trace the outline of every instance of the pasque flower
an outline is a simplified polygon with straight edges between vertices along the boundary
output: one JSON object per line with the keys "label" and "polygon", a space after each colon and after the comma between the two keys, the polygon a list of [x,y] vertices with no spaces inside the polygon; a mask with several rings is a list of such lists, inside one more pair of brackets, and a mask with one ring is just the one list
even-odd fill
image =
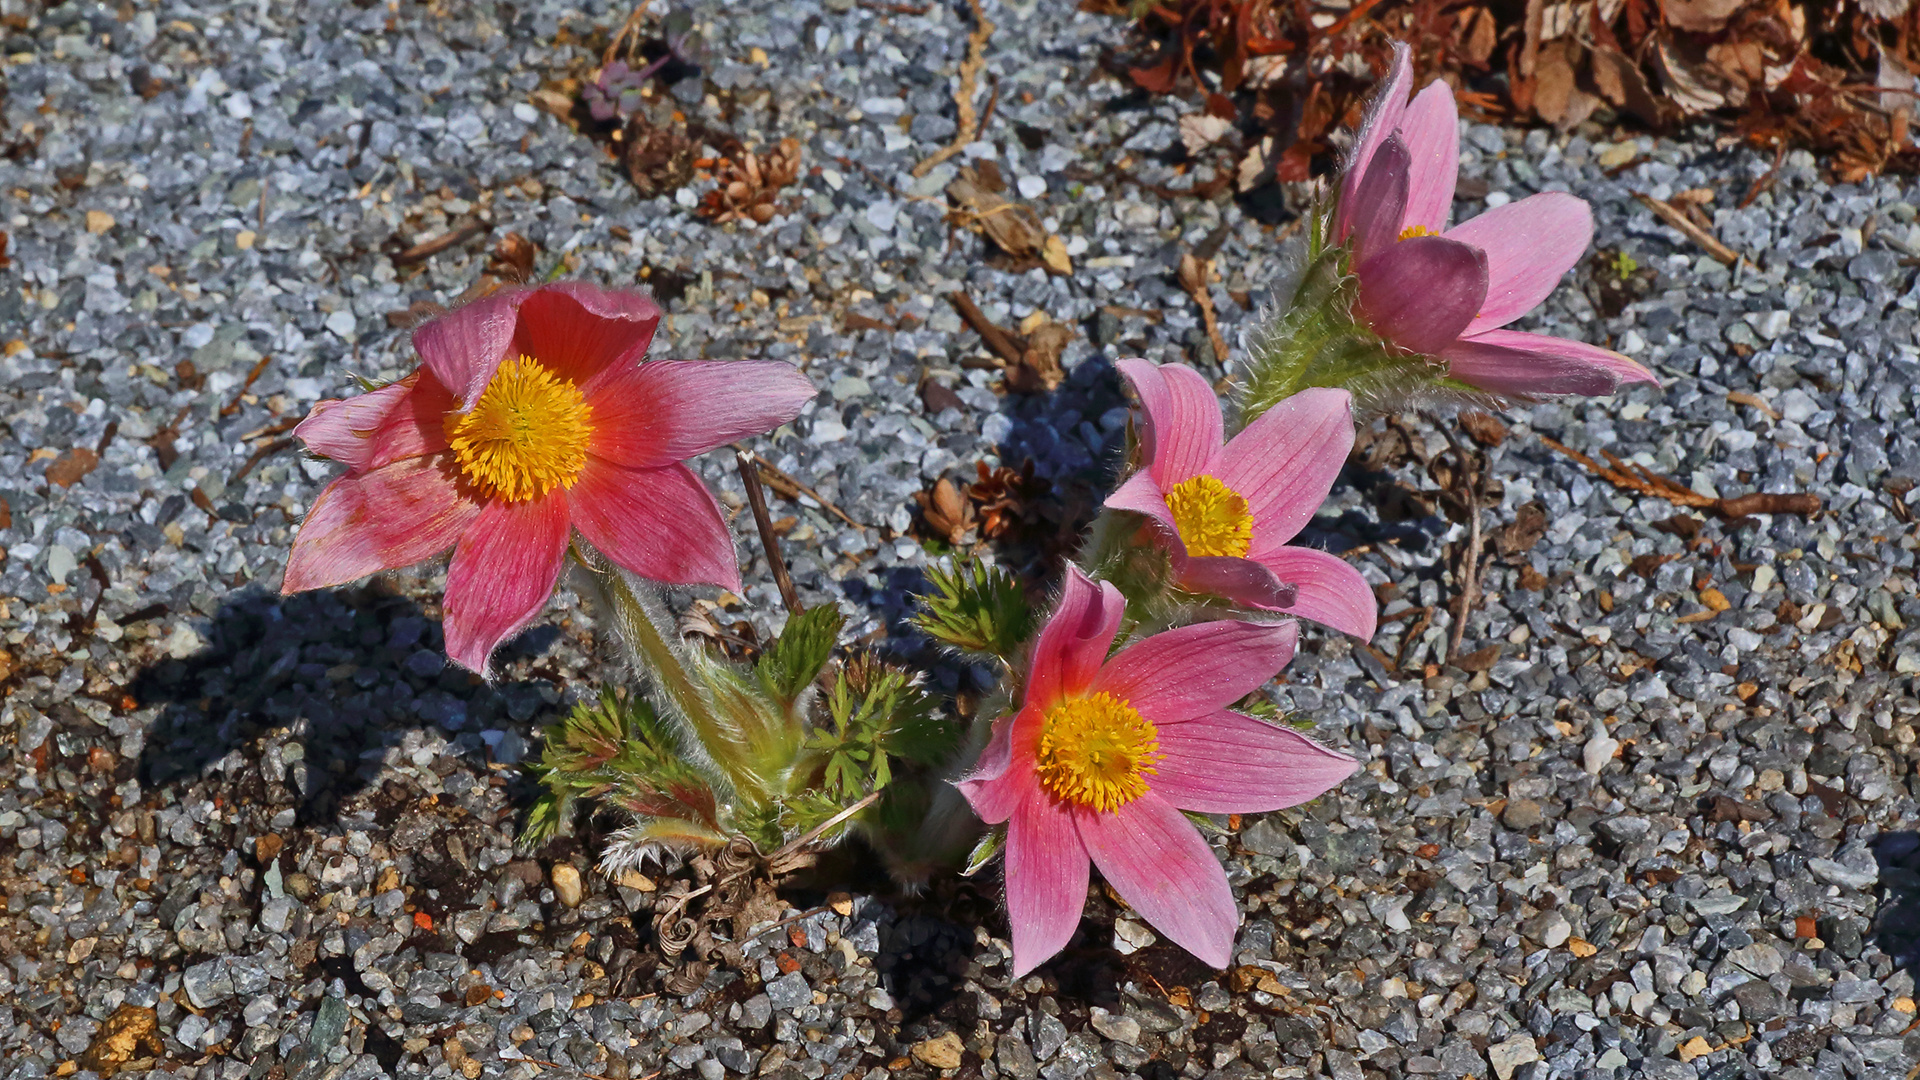
{"label": "pasque flower", "polygon": [[1298,624],[1223,621],[1191,625],[1145,638],[1108,658],[1125,606],[1119,591],[1070,567],[1062,602],[1035,642],[1021,710],[997,722],[975,771],[957,785],[984,822],[1007,825],[1004,867],[1016,976],[1023,975],[1064,947],[1079,921],[1093,864],[1128,904],[1168,938],[1217,968],[1228,965],[1239,913],[1218,858],[1182,812],[1229,813],[1270,811],[1311,800],[1349,776],[1358,764],[1288,729],[1232,711],[1227,707],[1266,682],[1292,657]]}
{"label": "pasque flower", "polygon": [[1388,342],[1439,361],[1453,380],[1490,393],[1523,396],[1610,393],[1622,383],[1658,381],[1646,368],[1618,353],[1581,342],[1503,329],[1541,303],[1588,248],[1594,228],[1587,202],[1567,193],[1544,192],[1502,206],[1448,228],[1459,163],[1458,116],[1450,86],[1437,80],[1408,101],[1411,66],[1408,46],[1396,43],[1392,69],[1359,132],[1342,179],[1333,224],[1333,241],[1351,243],[1351,265],[1358,280],[1357,314]]}
{"label": "pasque flower", "polygon": [[1192,591],[1221,595],[1249,607],[1290,612],[1367,640],[1376,630],[1377,608],[1371,589],[1356,569],[1338,557],[1316,549],[1288,545],[1325,500],[1356,438],[1349,393],[1335,389],[1304,389],[1272,407],[1223,446],[1223,419],[1219,400],[1207,380],[1192,368],[1133,359],[1116,364],[1139,395],[1145,416],[1139,431],[1146,464],[1108,498],[1105,505],[1151,517],[1171,551],[1177,583]]}
{"label": "pasque flower", "polygon": [[554,589],[575,530],[617,566],[670,585],[704,583],[740,588],[731,535],[711,494],[681,460],[791,420],[815,391],[801,372],[781,362],[642,361],[661,315],[649,296],[573,282],[499,292],[418,328],[412,338],[422,366],[397,383],[346,401],[322,401],[294,431],[311,451],[348,466],[315,501],[298,533],[284,578],[287,593],[347,583],[373,573],[414,564],[452,548],[444,608],[445,645],[452,660],[484,674],[493,649],[532,620]]}

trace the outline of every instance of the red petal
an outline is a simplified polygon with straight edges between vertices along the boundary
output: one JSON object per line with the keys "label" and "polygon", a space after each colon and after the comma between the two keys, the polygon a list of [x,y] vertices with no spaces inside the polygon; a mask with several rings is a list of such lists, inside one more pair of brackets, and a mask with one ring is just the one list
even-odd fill
{"label": "red petal", "polygon": [[409,458],[365,473],[340,477],[328,485],[314,502],[296,537],[283,580],[282,592],[291,593],[347,583],[377,572],[409,566],[451,548],[480,512],[480,505],[459,493],[452,462],[444,458]]}
{"label": "red petal", "polygon": [[761,434],[793,419],[817,391],[800,370],[781,361],[685,361],[657,360],[638,365],[610,367],[584,388],[592,413],[594,428],[593,454],[622,465],[646,467],[682,461],[733,441]]}
{"label": "red petal", "polygon": [[488,659],[496,647],[530,623],[551,596],[561,571],[570,537],[567,491],[556,489],[539,498],[522,502],[490,501],[460,539],[448,573],[444,605],[444,631],[449,658],[489,678]]}
{"label": "red petal", "polygon": [[590,457],[569,495],[574,525],[585,538],[615,563],[637,575],[673,585],[714,584],[737,592],[741,587],[733,539],[717,504],[703,483],[684,466],[677,463],[658,468],[630,468]]}
{"label": "red petal", "polygon": [[557,375],[583,388],[607,367],[632,367],[644,357],[661,317],[660,309],[646,293],[607,290],[583,281],[548,284],[525,298],[521,305],[513,346],[518,353],[530,356]]}

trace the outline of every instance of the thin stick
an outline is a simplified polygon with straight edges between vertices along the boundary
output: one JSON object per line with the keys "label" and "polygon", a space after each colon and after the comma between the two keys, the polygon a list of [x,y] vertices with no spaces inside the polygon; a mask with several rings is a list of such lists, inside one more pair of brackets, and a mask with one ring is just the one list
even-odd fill
{"label": "thin stick", "polygon": [[[868,527],[852,518],[844,511],[811,488],[773,465],[760,455],[754,454],[753,459],[764,480],[783,496],[792,499],[805,495],[852,527],[864,529]],[[742,443],[729,444],[738,452],[752,453]]]}
{"label": "thin stick", "polygon": [[977,90],[978,76],[984,65],[984,49],[996,26],[985,15],[981,0],[968,0],[977,26],[969,36],[967,52],[959,68],[960,82],[955,95],[959,123],[953,141],[913,167],[910,174],[916,178],[923,177],[936,166],[959,153],[977,137],[982,122],[972,103]]}
{"label": "thin stick", "polygon": [[609,44],[603,55],[602,66],[610,64],[615,60],[628,37],[636,31],[652,0],[642,0],[623,24],[620,30]]}
{"label": "thin stick", "polygon": [[1636,191],[1632,196],[1652,211],[1655,215],[1706,251],[1710,256],[1728,266],[1732,266],[1743,257],[1690,219],[1680,210],[1668,203]]}
{"label": "thin stick", "polygon": [[395,266],[405,266],[424,261],[481,233],[488,227],[478,221],[472,221],[441,235],[417,244],[393,256],[392,261]]}
{"label": "thin stick", "polygon": [[781,554],[779,540],[770,517],[764,492],[752,453],[736,451],[736,464],[746,489],[748,500],[767,559],[784,604],[791,615],[800,615],[804,609]]}
{"label": "thin stick", "polygon": [[857,802],[849,806],[796,839],[784,845],[767,858],[767,863],[776,864],[784,858],[803,848],[831,829],[877,801],[881,795],[882,791],[874,791]]}
{"label": "thin stick", "polygon": [[1025,354],[1025,346],[1013,333],[993,323],[963,291],[956,289],[945,296],[961,317],[982,339],[987,348],[1009,365],[1018,365]]}
{"label": "thin stick", "polygon": [[1477,601],[1478,573],[1482,545],[1481,514],[1477,489],[1479,475],[1472,458],[1449,427],[1430,416],[1429,420],[1439,428],[1461,469],[1469,515],[1469,536],[1460,576],[1461,582],[1448,651],[1443,659],[1449,662],[1460,654],[1468,618]]}

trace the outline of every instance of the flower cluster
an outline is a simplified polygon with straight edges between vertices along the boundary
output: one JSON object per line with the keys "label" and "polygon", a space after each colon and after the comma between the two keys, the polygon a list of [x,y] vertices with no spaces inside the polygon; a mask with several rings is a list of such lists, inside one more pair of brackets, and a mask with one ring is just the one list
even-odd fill
{"label": "flower cluster", "polygon": [[[415,331],[420,367],[404,379],[347,401],[323,401],[295,431],[311,452],[345,466],[310,507],[284,575],[286,592],[337,585],[450,552],[443,613],[448,656],[484,676],[496,647],[539,615],[571,558],[584,596],[604,607],[642,682],[600,689],[549,732],[525,839],[535,843],[566,829],[578,799],[596,799],[628,818],[601,856],[604,869],[694,852],[753,852],[773,874],[857,829],[909,880],[966,861],[972,873],[1002,852],[1016,976],[1062,950],[1076,931],[1093,867],[1135,912],[1208,964],[1227,966],[1240,915],[1219,859],[1194,819],[1288,808],[1326,793],[1359,765],[1266,714],[1259,692],[1293,657],[1304,620],[1365,642],[1378,626],[1372,587],[1348,560],[1296,541],[1328,497],[1355,442],[1356,415],[1433,397],[1512,399],[1605,392],[1654,377],[1635,362],[1596,346],[1506,328],[1541,302],[1588,246],[1593,219],[1580,199],[1544,192],[1450,225],[1459,129],[1450,89],[1438,82],[1408,99],[1408,53],[1401,47],[1332,197],[1314,212],[1292,292],[1252,333],[1231,409],[1197,370],[1128,358],[1115,365],[1139,402],[1138,443],[1044,619],[1011,575],[976,559],[933,568],[918,625],[930,638],[999,667],[1003,686],[967,727],[943,712],[915,674],[843,645],[837,607],[803,608],[782,576],[790,614],[778,638],[732,654],[687,644],[661,588],[741,585],[733,538],[715,500],[684,460],[793,420],[816,392],[804,374],[782,362],[646,360],[661,313],[649,297],[575,282],[497,292]],[[780,566],[772,526],[741,454],[770,564]]]}

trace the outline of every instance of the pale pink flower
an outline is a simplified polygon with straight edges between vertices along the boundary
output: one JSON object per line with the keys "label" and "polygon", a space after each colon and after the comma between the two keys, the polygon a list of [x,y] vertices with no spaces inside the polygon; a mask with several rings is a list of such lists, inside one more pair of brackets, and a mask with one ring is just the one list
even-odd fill
{"label": "pale pink flower", "polygon": [[1214,967],[1227,967],[1240,915],[1219,860],[1183,812],[1262,813],[1314,799],[1353,773],[1358,763],[1288,729],[1226,708],[1265,683],[1292,657],[1298,624],[1221,621],[1187,626],[1146,638],[1107,658],[1124,613],[1120,592],[1070,567],[1061,604],[1036,641],[1019,713],[999,720],[974,772],[957,785],[984,822],[1007,825],[1004,869],[1016,978],[1064,948],[1081,917],[1092,863],[1127,903],[1162,934]]}
{"label": "pale pink flower", "polygon": [[637,575],[669,584],[709,583],[738,590],[739,577],[731,535],[712,496],[681,460],[787,422],[815,392],[803,374],[781,362],[642,361],[661,315],[649,296],[571,282],[499,292],[418,328],[412,338],[423,365],[402,381],[346,401],[322,401],[295,430],[309,450],[348,466],[315,500],[295,540],[282,588],[287,593],[341,584],[422,561],[453,548],[443,611],[448,656],[482,674],[494,648],[532,621],[553,591],[575,530],[610,560]]}
{"label": "pale pink flower", "polygon": [[1588,203],[1567,193],[1539,193],[1491,210],[1462,224],[1448,228],[1459,164],[1458,117],[1450,86],[1438,79],[1407,101],[1412,66],[1407,45],[1396,44],[1393,66],[1358,134],[1341,180],[1331,239],[1352,244],[1351,265],[1360,285],[1356,313],[1392,344],[1439,360],[1454,380],[1491,393],[1522,396],[1611,394],[1621,383],[1658,383],[1652,372],[1621,354],[1581,342],[1502,328],[1540,305],[1587,250],[1594,230]]}
{"label": "pale pink flower", "polygon": [[1108,498],[1105,506],[1148,515],[1170,548],[1177,583],[1191,591],[1219,595],[1252,608],[1289,612],[1368,641],[1376,630],[1377,606],[1370,588],[1356,568],[1328,552],[1289,544],[1324,502],[1355,440],[1350,394],[1341,389],[1303,389],[1269,409],[1223,446],[1223,417],[1218,398],[1205,378],[1189,367],[1131,359],[1116,364],[1138,393],[1144,412],[1139,435],[1147,463]]}

